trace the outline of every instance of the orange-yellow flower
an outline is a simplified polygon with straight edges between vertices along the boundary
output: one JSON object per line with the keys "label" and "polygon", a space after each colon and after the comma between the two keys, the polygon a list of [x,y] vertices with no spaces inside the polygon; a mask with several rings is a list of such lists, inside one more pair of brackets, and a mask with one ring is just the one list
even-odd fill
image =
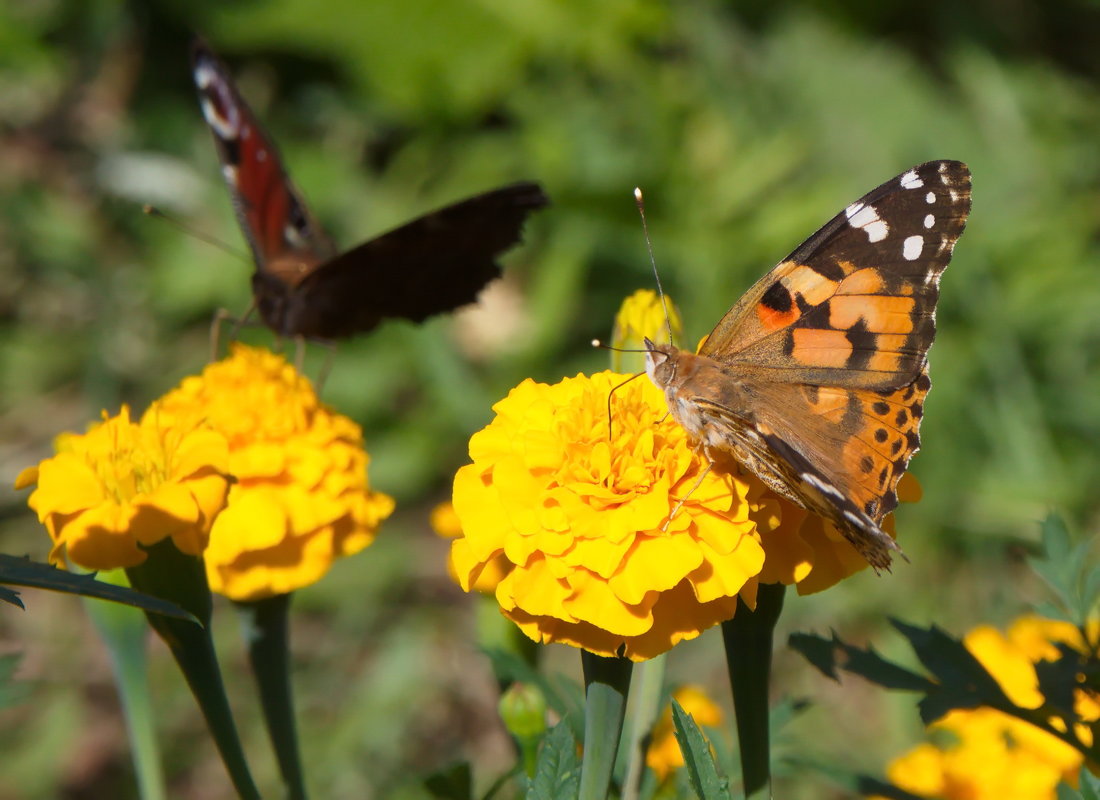
{"label": "orange-yellow flower", "polygon": [[[430,525],[439,536],[448,539],[454,539],[462,535],[462,527],[452,503],[448,501],[438,504],[432,511],[430,517]],[[479,573],[471,586],[473,590],[486,594],[494,594],[497,585],[510,568],[510,564],[502,554],[489,562]],[[453,554],[449,554],[447,566],[449,574],[456,583],[460,583],[455,568]]]}
{"label": "orange-yellow flower", "polygon": [[[955,741],[948,745],[924,743],[891,762],[886,772],[892,782],[917,796],[947,800],[1039,800],[1056,797],[1056,786],[1061,780],[1074,784],[1084,758],[1080,752],[1056,737],[1028,723],[994,709],[982,708],[971,710],[954,710],[930,726],[930,730],[951,732]],[[1059,657],[1055,644],[1060,642],[1083,651],[1080,633],[1072,624],[1030,616],[1018,619],[1004,634],[989,626],[978,626],[963,639],[967,647],[997,681],[1014,704],[1027,708],[1037,708],[1043,703],[1034,664]],[[1086,723],[1100,719],[1100,706],[1095,695],[1080,689],[1075,691],[1075,711]],[[1086,725],[1078,725],[1075,731],[1085,744],[1091,743],[1091,733]],[[1050,723],[1064,730],[1064,722],[1053,718]]]}
{"label": "orange-yellow flower", "polygon": [[[732,616],[739,593],[754,605],[757,575],[764,563],[761,535],[777,524],[776,503],[762,498],[744,479],[713,470],[699,481],[706,466],[688,447],[684,430],[664,413],[662,394],[647,381],[632,381],[614,393],[610,431],[606,404],[611,389],[627,377],[612,372],[563,380],[552,387],[526,380],[495,406],[496,419],[470,439],[471,464],[459,470],[454,483],[454,505],[464,533],[451,548],[460,583],[467,591],[490,562],[502,554],[512,566],[495,591],[503,612],[535,641],[568,643],[605,656],[620,653],[636,661],[650,658]],[[669,521],[681,497],[687,499]]]}
{"label": "orange-yellow flower", "polygon": [[[675,734],[671,705],[668,705],[653,729],[650,744],[646,753],[646,763],[655,773],[659,782],[663,782],[676,770],[684,766],[685,761]],[[687,685],[674,690],[672,696],[687,713],[691,715],[698,726],[716,727],[722,724],[722,712],[701,686]]]}
{"label": "orange-yellow flower", "polygon": [[211,526],[225,504],[229,485],[227,444],[224,436],[199,425],[161,425],[156,420],[130,421],[129,407],[123,406],[118,415],[92,426],[86,434],[62,434],[55,442],[56,455],[22,472],[15,483],[17,489],[38,483],[28,502],[55,542],[49,560],[63,565],[65,558],[87,569],[100,570],[135,566],[146,560],[145,548],[170,536],[182,552],[198,556],[205,547]]}
{"label": "orange-yellow flower", "polygon": [[367,478],[368,459],[358,424],[322,405],[309,382],[281,357],[264,350],[235,344],[228,359],[209,365],[200,376],[189,377],[146,411],[146,419],[202,420],[228,439],[230,468],[236,479],[226,509],[213,526],[204,558],[211,589],[237,601],[254,600],[299,589],[323,577],[336,558],[357,552],[373,542],[378,526],[394,509],[391,497],[371,490]]}

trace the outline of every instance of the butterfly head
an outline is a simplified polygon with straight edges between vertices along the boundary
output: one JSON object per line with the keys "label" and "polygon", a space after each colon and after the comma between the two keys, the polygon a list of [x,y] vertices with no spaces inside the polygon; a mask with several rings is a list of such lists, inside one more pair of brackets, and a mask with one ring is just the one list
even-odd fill
{"label": "butterfly head", "polygon": [[652,382],[659,388],[664,389],[674,381],[676,376],[676,367],[678,362],[675,346],[658,344],[647,337],[643,339],[646,350],[646,373]]}

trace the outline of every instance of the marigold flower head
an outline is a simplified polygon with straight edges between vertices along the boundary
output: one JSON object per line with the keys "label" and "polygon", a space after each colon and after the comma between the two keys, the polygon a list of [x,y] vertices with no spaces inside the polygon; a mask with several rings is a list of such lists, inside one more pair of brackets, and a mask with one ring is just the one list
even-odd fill
{"label": "marigold flower head", "polygon": [[[663,302],[660,295],[648,288],[636,291],[625,299],[616,315],[612,335],[612,344],[615,348],[642,351],[644,338],[649,338],[655,341],[667,341],[670,331],[674,340],[678,340],[682,333],[682,322],[680,314],[672,300],[666,295]],[[629,367],[644,371],[644,354],[640,352],[632,356],[612,351],[612,368],[618,371],[624,370],[623,360],[630,361]]]}
{"label": "marigold flower head", "polygon": [[[653,728],[650,744],[646,753],[646,763],[655,773],[659,783],[663,783],[673,772],[685,765],[684,757],[676,739],[671,704],[668,705]],[[700,727],[716,727],[722,724],[723,717],[720,709],[701,686],[685,685],[673,691],[672,696]]]}
{"label": "marigold flower head", "polygon": [[[495,589],[502,611],[535,641],[568,643],[601,655],[622,654],[636,661],[650,658],[732,616],[740,593],[751,606],[755,601],[755,580],[765,560],[760,535],[778,524],[777,506],[742,478],[713,470],[701,478],[706,464],[689,448],[685,431],[665,414],[663,396],[647,381],[633,381],[614,392],[610,430],[607,409],[609,392],[628,377],[608,372],[564,380],[551,386],[526,380],[495,406],[496,419],[470,439],[472,462],[456,473],[453,501],[464,533],[451,547],[460,583],[467,592],[491,560],[503,554],[512,567]],[[686,500],[670,520],[670,514],[684,496]]]}
{"label": "marigold flower head", "polygon": [[[460,537],[463,533],[461,523],[454,509],[453,503],[447,501],[438,504],[432,511],[430,517],[430,525],[441,538],[452,539]],[[497,585],[510,568],[510,564],[502,554],[490,560],[479,573],[470,588],[484,594],[494,594]],[[447,565],[449,575],[456,583],[460,583],[454,564],[453,554],[449,554]]]}
{"label": "marigold flower head", "polygon": [[55,442],[56,455],[22,472],[15,483],[16,489],[38,484],[28,501],[54,542],[49,561],[63,565],[65,557],[77,565],[96,571],[136,566],[146,560],[145,548],[170,536],[182,552],[199,556],[205,546],[212,524],[225,505],[229,487],[227,443],[224,436],[200,425],[163,425],[154,420],[131,422],[129,408],[124,405],[118,414],[90,427],[86,434],[61,434]]}
{"label": "marigold flower head", "polygon": [[227,359],[208,365],[201,375],[188,378],[147,410],[146,418],[168,420],[201,420],[228,439],[230,469],[236,479],[226,509],[213,526],[205,556],[207,574],[211,589],[241,602],[294,591],[323,577],[337,557],[354,554],[373,542],[378,526],[393,510],[392,498],[370,489],[366,469],[369,461],[358,424],[322,405],[308,380],[299,374],[284,358],[268,351],[236,344]]}
{"label": "marigold flower head", "polygon": [[[1082,753],[1051,734],[1008,714],[987,707],[971,710],[953,710],[930,726],[930,731],[949,731],[955,741],[948,746],[924,743],[891,762],[886,773],[894,784],[917,796],[948,800],[1055,799],[1057,783],[1065,781],[1074,785],[1083,760]],[[987,625],[973,629],[963,640],[966,646],[998,682],[1012,701],[1023,708],[1039,708],[1043,702],[1034,665],[1039,661],[1059,657],[1055,643],[1064,643],[1076,649],[1085,649],[1077,628],[1070,624],[1028,615],[1015,621],[1005,634]],[[1100,719],[1100,707],[1095,696],[1080,689],[1075,691],[1075,712],[1088,723]],[[1089,727],[1079,724],[1075,731],[1086,745],[1092,741]],[[1063,720],[1051,719],[1052,724],[1065,730]]]}

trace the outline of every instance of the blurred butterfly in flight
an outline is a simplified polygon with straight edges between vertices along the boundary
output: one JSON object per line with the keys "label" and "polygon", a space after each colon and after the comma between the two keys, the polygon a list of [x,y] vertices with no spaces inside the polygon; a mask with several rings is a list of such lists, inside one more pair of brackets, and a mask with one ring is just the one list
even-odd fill
{"label": "blurred butterfly in flight", "polygon": [[293,185],[273,143],[238,92],[225,66],[199,38],[192,45],[192,71],[203,114],[213,134],[240,226],[250,246],[256,267],[252,280],[254,303],[264,323],[280,336],[335,340],[372,330],[385,318],[399,318],[419,322],[429,317],[474,302],[483,287],[502,273],[496,258],[519,242],[526,216],[549,203],[538,183],[520,182],[479,194],[432,212],[344,252],[338,252]]}

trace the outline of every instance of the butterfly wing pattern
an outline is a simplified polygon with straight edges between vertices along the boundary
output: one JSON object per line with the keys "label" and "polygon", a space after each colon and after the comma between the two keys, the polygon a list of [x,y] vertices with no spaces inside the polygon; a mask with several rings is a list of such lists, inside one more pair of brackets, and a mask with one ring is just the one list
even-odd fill
{"label": "butterfly wing pattern", "polygon": [[281,335],[331,340],[369,331],[386,318],[404,318],[415,322],[475,301],[482,287],[502,274],[497,258],[520,241],[526,216],[549,203],[539,184],[525,181],[486,192],[434,211],[339,255],[290,180],[277,150],[236,88],[225,66],[200,39],[192,44],[192,72],[204,116],[215,139],[225,180],[241,227],[250,246],[256,267],[251,283],[257,307],[266,325]]}
{"label": "butterfly wing pattern", "polygon": [[891,551],[901,551],[880,523],[897,504],[896,486],[920,443],[918,430],[928,389],[927,353],[935,334],[935,312],[940,277],[966,224],[971,198],[970,172],[957,161],[933,161],[914,167],[852,203],[749,289],[712,331],[696,355],[648,342],[647,372],[666,395],[672,415],[707,448],[728,452],[778,493],[831,521],[876,570],[890,567]]}

